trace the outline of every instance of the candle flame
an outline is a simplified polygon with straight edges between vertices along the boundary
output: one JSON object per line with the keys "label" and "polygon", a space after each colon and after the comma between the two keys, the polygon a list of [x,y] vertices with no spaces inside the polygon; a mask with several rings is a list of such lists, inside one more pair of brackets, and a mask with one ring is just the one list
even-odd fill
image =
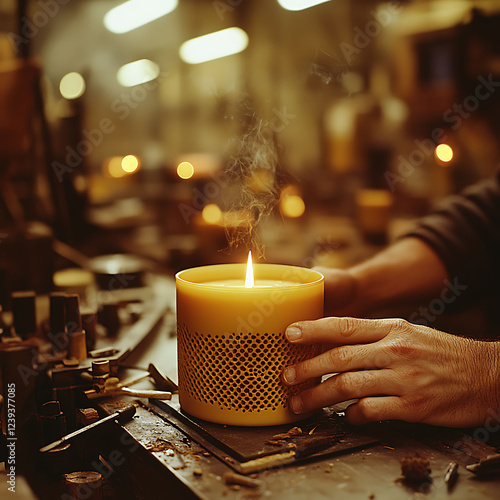
{"label": "candle flame", "polygon": [[254,275],[253,271],[252,258],[251,251],[249,251],[247,263],[245,286],[247,288],[253,288],[254,286]]}

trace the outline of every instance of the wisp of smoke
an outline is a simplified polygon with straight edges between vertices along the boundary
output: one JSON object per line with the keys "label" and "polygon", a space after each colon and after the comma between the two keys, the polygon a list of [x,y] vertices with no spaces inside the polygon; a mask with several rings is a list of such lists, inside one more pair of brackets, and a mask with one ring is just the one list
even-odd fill
{"label": "wisp of smoke", "polygon": [[228,167],[227,173],[239,186],[239,198],[231,208],[236,218],[240,218],[241,224],[234,224],[230,231],[226,230],[230,250],[243,244],[252,249],[257,256],[262,257],[264,250],[258,239],[257,231],[259,224],[264,217],[268,216],[279,201],[282,188],[288,181],[289,175],[279,166],[278,149],[276,137],[269,122],[257,118],[254,113],[247,113],[245,117],[247,121],[246,129],[238,146],[235,157]]}

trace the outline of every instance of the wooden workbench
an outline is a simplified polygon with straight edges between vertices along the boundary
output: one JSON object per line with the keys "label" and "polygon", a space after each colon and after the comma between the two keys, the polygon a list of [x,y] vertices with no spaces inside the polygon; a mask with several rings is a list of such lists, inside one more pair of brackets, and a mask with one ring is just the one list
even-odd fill
{"label": "wooden workbench", "polygon": [[[126,460],[114,471],[130,484],[131,498],[166,498],[239,499],[243,498],[304,499],[320,499],[324,498],[400,500],[427,496],[434,499],[497,499],[500,495],[500,477],[478,479],[464,467],[496,452],[495,446],[500,446],[500,436],[490,433],[488,444],[481,443],[459,430],[395,422],[374,423],[369,430],[380,436],[380,443],[342,455],[324,457],[304,463],[264,471],[256,474],[263,484],[258,490],[227,485],[223,477],[231,468],[176,427],[143,406],[138,408],[136,417],[124,427],[129,445],[120,449]],[[174,326],[172,322],[159,329],[133,356],[129,363],[143,365],[154,361],[171,379],[176,379],[176,340],[171,330]],[[407,485],[401,480],[400,460],[416,452],[430,460],[432,482],[415,487]],[[448,492],[444,479],[445,472],[451,460],[460,463],[458,482],[452,492]],[[114,444],[110,441],[101,453],[111,453]]]}

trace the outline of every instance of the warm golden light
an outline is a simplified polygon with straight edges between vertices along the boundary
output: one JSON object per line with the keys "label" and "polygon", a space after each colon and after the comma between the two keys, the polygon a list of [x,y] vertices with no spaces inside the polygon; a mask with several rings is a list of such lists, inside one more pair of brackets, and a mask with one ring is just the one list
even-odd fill
{"label": "warm golden light", "polygon": [[251,251],[249,251],[247,263],[245,285],[246,288],[253,288],[254,286],[254,275],[253,268]]}
{"label": "warm golden light", "polygon": [[293,11],[299,11],[304,10],[329,1],[330,0],[278,0],[279,5],[286,10]]}
{"label": "warm golden light", "polygon": [[445,163],[446,163],[450,162],[453,158],[454,154],[453,153],[453,149],[447,144],[439,144],[436,148],[435,150],[435,154],[438,159]]}
{"label": "warm golden light", "polygon": [[109,11],[104,18],[104,24],[109,31],[119,34],[128,32],[153,21],[173,11],[178,6],[178,0],[128,0]]}
{"label": "warm golden light", "polygon": [[190,179],[194,174],[194,168],[192,164],[188,162],[182,162],[178,165],[177,170],[177,175],[182,179]]}
{"label": "warm golden light", "polygon": [[124,65],[118,70],[117,77],[119,83],[125,87],[130,87],[151,81],[157,78],[160,73],[160,67],[154,62],[147,59],[141,59]]}
{"label": "warm golden light", "polygon": [[114,178],[119,178],[125,176],[126,174],[122,167],[122,162],[123,158],[121,157],[114,157],[110,159],[109,158],[107,165],[107,169],[110,176]]}
{"label": "warm golden light", "polygon": [[60,92],[62,96],[66,99],[75,99],[79,97],[84,93],[86,88],[85,81],[82,75],[76,72],[72,72],[67,74],[61,79],[59,87]]}
{"label": "warm golden light", "polygon": [[133,155],[126,155],[121,161],[121,166],[124,172],[128,173],[132,173],[138,170],[139,166],[139,161],[137,157]]}
{"label": "warm golden light", "polygon": [[222,212],[218,205],[214,204],[208,204],[203,208],[202,213],[202,217],[205,222],[209,224],[217,224],[221,223],[222,219]]}
{"label": "warm golden light", "polygon": [[303,215],[305,211],[305,204],[302,198],[298,195],[286,195],[281,199],[281,203],[280,205],[283,215],[292,218],[297,218]]}
{"label": "warm golden light", "polygon": [[248,42],[248,35],[240,28],[236,27],[232,27],[212,33],[194,38],[183,43],[179,49],[179,53],[182,60],[189,64],[197,64],[239,53],[247,48]]}

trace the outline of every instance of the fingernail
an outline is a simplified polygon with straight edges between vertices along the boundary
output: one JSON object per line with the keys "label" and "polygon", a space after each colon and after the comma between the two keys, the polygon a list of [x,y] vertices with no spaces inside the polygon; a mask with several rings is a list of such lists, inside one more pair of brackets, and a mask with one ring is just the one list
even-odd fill
{"label": "fingernail", "polygon": [[291,326],[287,328],[285,333],[287,338],[290,342],[294,342],[299,340],[302,336],[302,330],[296,326]]}
{"label": "fingernail", "polygon": [[284,379],[286,383],[291,384],[293,384],[295,382],[296,376],[296,372],[294,368],[293,367],[290,367],[286,368],[283,374]]}
{"label": "fingernail", "polygon": [[291,411],[298,414],[303,412],[303,402],[300,396],[293,396],[290,401],[289,404]]}

